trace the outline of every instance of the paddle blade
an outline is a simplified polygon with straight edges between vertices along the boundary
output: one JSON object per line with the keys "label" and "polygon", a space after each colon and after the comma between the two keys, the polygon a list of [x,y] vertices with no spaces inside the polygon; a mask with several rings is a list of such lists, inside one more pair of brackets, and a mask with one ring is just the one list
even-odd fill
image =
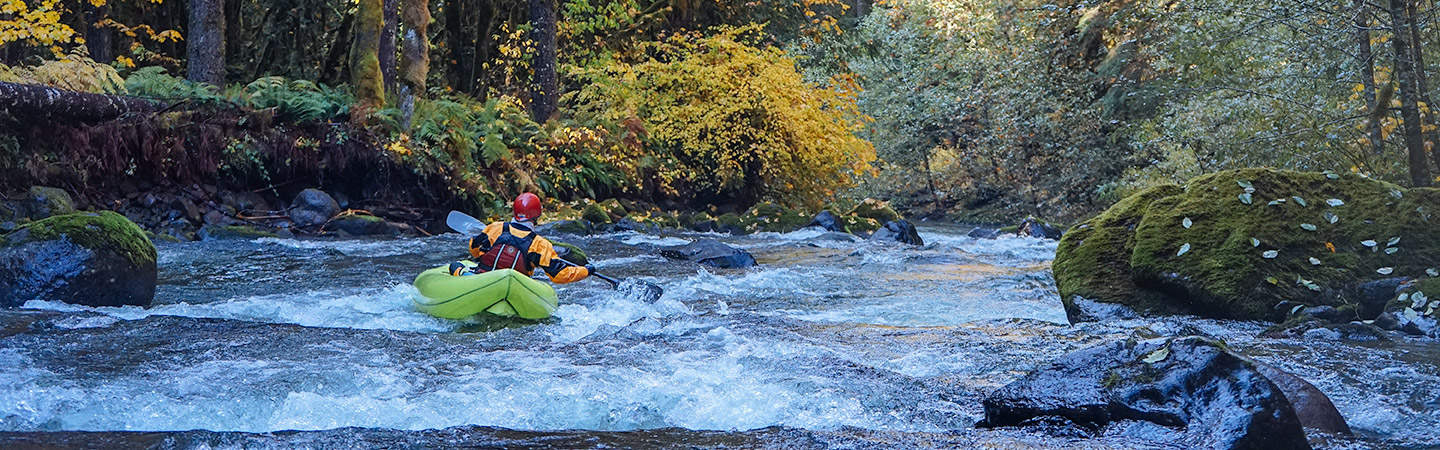
{"label": "paddle blade", "polygon": [[466,214],[456,211],[451,211],[447,217],[446,222],[447,226],[458,233],[471,236],[481,234],[486,226],[483,222]]}

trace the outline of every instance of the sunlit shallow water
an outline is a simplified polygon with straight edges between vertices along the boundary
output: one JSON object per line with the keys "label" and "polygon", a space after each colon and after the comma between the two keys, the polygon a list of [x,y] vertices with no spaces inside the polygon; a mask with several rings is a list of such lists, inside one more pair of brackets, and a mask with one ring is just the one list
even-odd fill
{"label": "sunlit shallow water", "polygon": [[562,304],[554,319],[536,324],[489,320],[451,321],[431,318],[411,308],[413,274],[464,255],[460,236],[380,241],[253,240],[161,245],[161,285],[152,308],[91,308],[39,301],[0,314],[0,432],[0,442],[151,444],[160,439],[183,447],[225,444],[252,446],[340,445],[359,436],[379,445],[411,445],[437,441],[478,445],[642,445],[659,442],[736,446],[816,445],[929,447],[958,445],[1131,447],[1164,444],[1141,432],[1079,440],[1018,432],[974,429],[984,394],[1067,352],[1117,339],[1201,333],[1221,338],[1245,353],[1305,377],[1330,395],[1361,437],[1316,441],[1324,446],[1431,446],[1440,417],[1440,380],[1434,344],[1397,336],[1390,344],[1257,339],[1265,324],[1172,318],[1067,325],[1048,270],[1055,243],[1025,238],[974,240],[951,228],[922,229],[924,248],[822,240],[814,231],[721,238],[754,253],[761,267],[743,270],[709,269],[656,257],[654,248],[714,235],[620,233],[573,240],[588,249],[596,266],[617,277],[643,279],[664,287],[665,297],[647,304],[592,280],[559,287]]}

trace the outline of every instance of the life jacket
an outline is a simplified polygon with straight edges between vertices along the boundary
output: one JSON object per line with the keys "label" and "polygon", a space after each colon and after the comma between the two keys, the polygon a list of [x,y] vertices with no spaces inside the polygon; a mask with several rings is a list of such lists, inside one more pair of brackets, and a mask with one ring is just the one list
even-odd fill
{"label": "life jacket", "polygon": [[513,269],[526,274],[533,273],[533,268],[528,257],[530,249],[536,235],[533,231],[521,227],[521,229],[530,232],[523,238],[514,236],[511,232],[511,223],[505,223],[499,236],[492,245],[490,249],[480,257],[478,270],[487,271],[505,268]]}

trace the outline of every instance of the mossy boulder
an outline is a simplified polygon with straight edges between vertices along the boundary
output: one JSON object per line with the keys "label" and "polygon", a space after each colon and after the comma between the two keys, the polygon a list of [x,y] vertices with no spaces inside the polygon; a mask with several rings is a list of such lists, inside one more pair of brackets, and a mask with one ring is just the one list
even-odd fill
{"label": "mossy boulder", "polygon": [[745,218],[753,223],[757,231],[786,233],[800,229],[808,225],[812,220],[812,216],[797,210],[788,208],[769,202],[762,202],[753,207],[745,213]]}
{"label": "mossy boulder", "polygon": [[1398,330],[1411,334],[1429,336],[1433,338],[1440,338],[1440,277],[1429,276],[1418,282],[1407,283],[1400,289],[1401,293],[1386,305],[1383,319],[1375,321],[1378,325],[1384,323],[1384,328]]}
{"label": "mossy boulder", "polygon": [[1135,230],[1148,207],[1157,200],[1184,193],[1183,188],[1175,185],[1163,185],[1146,189],[1122,200],[1099,215],[1073,227],[1063,236],[1058,245],[1052,270],[1063,303],[1072,322],[1084,320],[1074,302],[1076,297],[1129,304],[1145,310],[1153,310],[1165,307],[1164,297],[1156,293],[1142,290],[1135,285],[1129,261],[1134,248]]}
{"label": "mossy boulder", "polygon": [[78,213],[55,216],[27,224],[0,239],[0,307],[18,306],[29,300],[48,300],[92,306],[149,305],[153,299],[156,283],[156,249],[143,230],[124,216],[106,211],[97,213]]}
{"label": "mossy boulder", "polygon": [[76,212],[73,199],[67,192],[59,188],[39,186],[35,186],[30,188],[25,199],[25,204],[27,209],[26,214],[30,219],[39,219],[56,215],[70,214]]}
{"label": "mossy boulder", "polygon": [[898,221],[904,218],[892,208],[888,202],[883,201],[871,198],[867,198],[855,206],[849,215],[876,220],[877,225],[893,221]]}
{"label": "mossy boulder", "polygon": [[875,219],[853,215],[840,216],[840,222],[843,226],[845,232],[857,235],[865,235],[867,236],[882,227],[882,223]]}
{"label": "mossy boulder", "polygon": [[575,264],[583,266],[589,263],[587,253],[577,246],[572,244],[551,240],[552,245],[558,256],[563,259]]}
{"label": "mossy boulder", "polygon": [[1153,188],[1128,198],[1097,217],[1072,228],[1061,241],[1053,268],[1057,284],[1072,320],[1084,314],[1075,308],[1074,297],[1127,305],[1143,312],[1186,312],[1209,317],[1280,321],[1288,314],[1279,304],[1343,306],[1360,303],[1360,285],[1396,275],[1420,279],[1440,265],[1440,215],[1440,189],[1409,189],[1355,175],[1242,168],[1192,179],[1181,193],[1173,187]]}
{"label": "mossy boulder", "polygon": [[625,217],[631,213],[618,199],[613,199],[613,198],[599,203],[598,206],[604,210],[611,217],[613,221],[617,221],[621,218]]}
{"label": "mossy boulder", "polygon": [[384,219],[372,215],[356,213],[346,213],[333,218],[324,228],[354,236],[392,236],[398,234],[398,230]]}
{"label": "mossy boulder", "polygon": [[715,231],[720,232],[740,235],[752,233],[756,230],[756,225],[754,221],[738,214],[732,213],[725,213],[716,218]]}
{"label": "mossy boulder", "polygon": [[599,204],[590,204],[584,208],[581,217],[585,220],[593,224],[600,225],[609,224],[613,222],[613,220],[609,214]]}

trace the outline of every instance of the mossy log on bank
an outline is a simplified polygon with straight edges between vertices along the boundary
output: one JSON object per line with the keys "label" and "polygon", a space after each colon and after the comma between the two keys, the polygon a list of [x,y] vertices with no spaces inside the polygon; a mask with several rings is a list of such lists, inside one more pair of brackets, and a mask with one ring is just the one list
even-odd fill
{"label": "mossy log on bank", "polygon": [[95,122],[113,119],[126,114],[147,113],[161,110],[165,105],[159,102],[140,98],[120,95],[98,94],[70,91],[49,87],[6,82],[0,82],[0,111],[5,111],[14,118],[33,122],[53,120],[68,120],[86,122]]}
{"label": "mossy log on bank", "polygon": [[1358,303],[1360,284],[1388,277],[1430,278],[1440,263],[1440,229],[1436,228],[1440,206],[1440,190],[1427,188],[1409,189],[1355,175],[1243,168],[1192,179],[1182,191],[1165,185],[1130,196],[1104,213],[1072,228],[1061,241],[1053,268],[1059,290],[1071,320],[1082,319],[1076,297],[1126,305],[1146,313],[1191,313],[1210,317],[1280,321],[1288,313],[1276,307],[1282,302],[1339,307]]}

